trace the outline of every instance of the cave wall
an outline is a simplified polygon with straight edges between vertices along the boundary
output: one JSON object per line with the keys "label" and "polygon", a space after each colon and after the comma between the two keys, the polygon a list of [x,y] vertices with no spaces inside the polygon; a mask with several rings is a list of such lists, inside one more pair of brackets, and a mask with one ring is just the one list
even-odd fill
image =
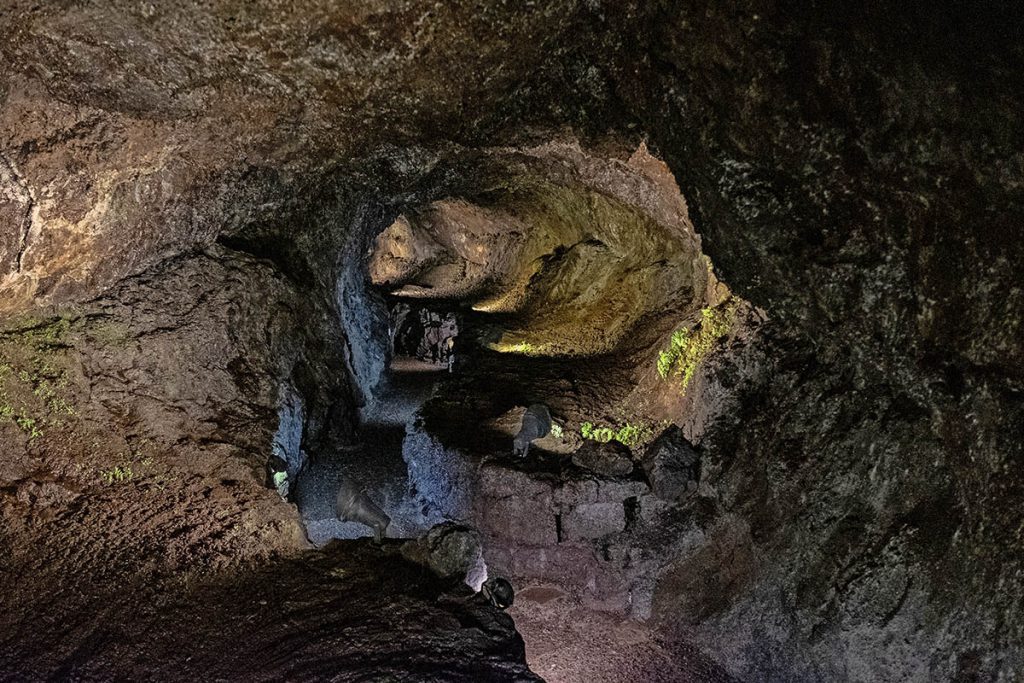
{"label": "cave wall", "polygon": [[[328,173],[339,162],[391,150],[396,164],[409,163],[401,148],[423,144],[507,142],[524,136],[523,124],[552,118],[546,94],[571,87],[560,59],[576,49],[563,36],[580,28],[581,3],[569,0],[525,8],[477,7],[475,3],[386,2],[370,7],[339,7],[331,2],[307,2],[299,12],[271,4],[179,2],[152,6],[11,4],[0,18],[0,29],[7,37],[0,49],[6,69],[0,92],[0,151],[5,182],[3,215],[13,220],[4,232],[0,305],[9,311],[43,301],[77,300],[194,245],[211,243],[220,233],[301,211],[303,194],[292,186]],[[385,182],[388,169],[364,167],[376,183]]]}
{"label": "cave wall", "polygon": [[389,311],[382,295],[368,286],[367,253],[373,237],[384,221],[384,215],[380,206],[363,205],[355,210],[351,225],[346,228],[347,239],[341,249],[335,270],[338,274],[335,299],[343,330],[347,364],[353,377],[355,398],[364,410],[373,410],[378,388],[385,379],[385,371],[391,358],[389,330]]}
{"label": "cave wall", "polygon": [[[693,628],[736,672],[755,679],[781,677],[920,680],[1011,677],[1022,669],[1021,580],[1021,445],[1009,435],[1022,420],[1020,353],[1022,252],[1021,126],[1019,20],[988,4],[946,8],[911,3],[882,9],[750,2],[696,11],[685,4],[663,5],[636,25],[650,40],[650,51],[638,56],[625,49],[608,66],[626,109],[640,121],[676,174],[719,276],[777,320],[766,373],[735,415],[705,440],[722,517],[709,547],[680,563],[661,595],[667,620],[691,612]],[[725,565],[733,570],[724,586],[713,578]],[[709,593],[701,576],[721,588]]]}
{"label": "cave wall", "polygon": [[330,431],[351,435],[354,424],[346,370],[335,344],[341,333],[330,304],[294,286],[268,262],[222,248],[212,248],[203,254],[175,259],[122,284],[107,295],[83,306],[84,326],[82,373],[89,381],[88,400],[90,406],[122,419],[124,426],[134,428],[169,446],[181,441],[184,434],[194,443],[222,444],[244,452],[250,461],[260,464],[271,440],[267,430],[276,428],[280,415],[296,413],[298,433],[285,438],[291,451],[304,436],[308,442],[330,438]]}
{"label": "cave wall", "polygon": [[643,147],[596,151],[583,149],[577,139],[567,139],[527,148],[485,148],[461,170],[465,180],[450,187],[444,199],[413,206],[376,237],[367,266],[370,282],[381,290],[412,299],[433,300],[470,309],[481,326],[493,319],[494,339],[487,344],[497,351],[530,355],[587,357],[631,351],[651,343],[701,306],[709,272],[682,196],[668,168]]}
{"label": "cave wall", "polygon": [[[344,371],[314,352],[304,380],[272,359],[298,357],[262,331],[264,305],[281,295],[290,313],[270,325],[296,329],[330,310],[340,274],[336,256],[359,198],[384,193],[398,204],[431,202],[456,185],[466,149],[556,138],[570,124],[586,145],[612,130],[634,145],[643,136],[674,173],[719,276],[776,321],[752,363],[728,367],[708,386],[740,387],[723,402],[738,409],[702,438],[716,510],[706,544],[666,574],[654,606],[739,674],[753,678],[994,677],[1023,669],[1021,511],[1024,500],[1020,442],[1011,438],[1022,414],[1022,132],[1020,19],[986,2],[950,9],[914,3],[873,9],[751,0],[718,7],[679,3],[558,2],[513,9],[467,3],[385,3],[360,10],[309,1],[296,13],[265,4],[45,5],[15,1],[0,18],[4,72],[0,85],[0,312],[90,302],[130,327],[128,350],[87,353],[100,390],[96,400],[116,415],[123,400],[168,443],[193,432],[216,454],[223,439],[256,448],[277,429],[278,382],[341,388]],[[240,325],[247,333],[211,355],[174,356],[200,328],[218,345]],[[231,351],[272,361],[274,381],[231,374]],[[54,464],[75,449],[33,443],[5,422],[18,449],[50,449]],[[332,349],[343,333],[329,328],[311,334],[312,348]],[[248,279],[269,254],[288,254],[258,284]],[[220,238],[223,247],[249,256],[194,260]],[[19,492],[39,485],[27,475],[12,481]]]}
{"label": "cave wall", "polygon": [[[172,259],[145,274],[124,281],[101,298],[9,318],[0,327],[0,400],[4,466],[0,475],[2,507],[8,530],[30,527],[47,540],[34,547],[29,537],[17,540],[18,551],[4,559],[36,563],[70,544],[78,545],[107,529],[110,548],[99,542],[78,564],[82,575],[108,564],[134,563],[117,549],[143,540],[160,548],[148,562],[177,566],[190,549],[200,570],[208,553],[244,556],[305,545],[295,512],[268,488],[268,460],[286,431],[285,450],[312,449],[325,442],[351,441],[356,417],[346,368],[336,342],[342,335],[331,303],[302,291],[265,261],[218,246],[203,252]],[[107,525],[129,505],[153,508],[125,527]],[[220,507],[235,497],[247,501],[226,515]],[[240,545],[234,537],[238,528],[248,528],[252,537]],[[235,495],[209,497],[209,492],[219,486]],[[182,534],[181,528],[204,529],[198,535]],[[150,527],[153,519],[164,519],[165,526]],[[288,401],[302,408],[289,415]]]}

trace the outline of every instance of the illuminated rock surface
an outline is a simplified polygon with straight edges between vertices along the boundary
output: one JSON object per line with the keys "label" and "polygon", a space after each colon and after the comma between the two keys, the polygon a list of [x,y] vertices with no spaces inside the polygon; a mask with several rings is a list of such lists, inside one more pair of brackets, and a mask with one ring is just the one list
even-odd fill
{"label": "illuminated rock surface", "polygon": [[[270,459],[276,452],[290,470],[357,457],[406,472],[425,524],[459,516],[479,527],[489,568],[507,571],[528,591],[518,613],[527,632],[578,622],[573,648],[525,651],[554,681],[736,677],[745,680],[1009,680],[1024,670],[1024,451],[1024,329],[1024,110],[1019,16],[983,6],[890,8],[554,0],[540,3],[302,2],[10,3],[0,12],[0,578],[0,678],[357,678],[381,673],[445,680],[529,680],[521,642],[500,613],[438,601],[442,589],[360,541],[311,551],[299,509],[279,496]],[[389,308],[396,296],[462,316],[455,370],[388,424],[406,433],[377,439],[363,429],[388,406]],[[545,403],[565,434],[538,441],[525,462],[511,459],[511,437],[523,408]],[[625,440],[638,466],[597,471],[571,464],[585,438]],[[655,440],[672,423],[694,450],[668,453]]]}

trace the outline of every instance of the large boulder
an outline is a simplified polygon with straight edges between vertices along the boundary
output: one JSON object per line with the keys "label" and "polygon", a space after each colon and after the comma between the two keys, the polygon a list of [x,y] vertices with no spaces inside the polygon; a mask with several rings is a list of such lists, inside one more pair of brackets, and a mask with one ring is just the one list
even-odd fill
{"label": "large boulder", "polygon": [[451,522],[447,522],[433,527],[422,537],[406,543],[402,548],[402,554],[405,558],[428,568],[439,577],[445,579],[459,579],[477,590],[486,578],[486,566],[483,560],[481,540],[478,532],[470,527]]}
{"label": "large boulder", "polygon": [[572,455],[572,462],[579,467],[589,470],[606,477],[622,477],[627,476],[633,471],[634,465],[629,448],[615,440],[604,443],[593,441],[587,441]]}
{"label": "large boulder", "polygon": [[701,461],[699,454],[684,436],[678,427],[672,426],[664,431],[647,449],[642,461],[642,466],[655,495],[667,501],[680,501],[696,490],[699,482]]}

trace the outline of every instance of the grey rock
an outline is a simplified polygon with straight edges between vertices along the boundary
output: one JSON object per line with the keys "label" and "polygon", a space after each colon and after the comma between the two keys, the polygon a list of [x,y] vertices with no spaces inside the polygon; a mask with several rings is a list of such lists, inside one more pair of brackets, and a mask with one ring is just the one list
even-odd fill
{"label": "grey rock", "polygon": [[423,537],[406,543],[402,548],[403,556],[428,568],[441,578],[457,578],[477,589],[486,577],[486,567],[483,561],[482,547],[479,533],[470,527],[455,523],[449,522],[434,526]]}
{"label": "grey rock", "polygon": [[642,465],[655,495],[667,501],[680,501],[697,490],[700,479],[701,456],[686,439],[679,428],[674,426],[665,430],[647,449],[642,460]]}
{"label": "grey rock", "polygon": [[624,506],[620,503],[592,503],[578,506],[562,517],[562,530],[563,538],[570,540],[583,540],[600,538],[615,533],[620,532],[626,527],[626,519]]}
{"label": "grey rock", "polygon": [[[890,680],[1011,679],[1024,667],[1024,558],[1020,545],[1022,407],[1021,196],[1020,46],[1010,3],[961,3],[947,13],[909,3],[884,3],[832,12],[766,12],[762,3],[506,3],[402,3],[372,11],[312,0],[233,15],[196,3],[64,3],[0,14],[7,68],[0,78],[0,134],[5,158],[0,180],[0,308],[14,312],[49,303],[89,302],[91,320],[117,322],[116,343],[84,357],[92,419],[107,409],[159,443],[173,445],[207,468],[235,472],[264,465],[276,427],[277,387],[299,374],[312,433],[335,407],[350,415],[349,374],[363,395],[386,358],[386,314],[373,318],[354,259],[336,259],[357,208],[446,194],[468,177],[446,149],[510,145],[569,123],[583,133],[650,139],[686,189],[716,271],[736,292],[770,312],[776,337],[761,382],[727,397],[740,384],[724,364],[715,385],[736,419],[702,418],[700,506],[737,516],[726,524],[707,523],[708,541],[659,593],[653,609],[672,623],[694,616],[693,632],[731,671],[748,680]],[[665,496],[681,493],[686,460],[658,487]],[[423,174],[452,179],[446,187],[424,187]],[[900,577],[874,586],[873,574]],[[347,334],[333,328],[340,309]],[[458,479],[446,473],[436,490]]]}
{"label": "grey rock", "polygon": [[529,545],[546,546],[555,545],[558,541],[555,512],[550,495],[546,494],[536,498],[528,499],[515,497],[489,502],[483,512],[484,525],[488,532],[496,534],[517,542]]}
{"label": "grey rock", "polygon": [[623,477],[629,475],[633,470],[634,465],[629,448],[615,441],[604,443],[593,441],[587,441],[572,455],[572,462],[578,466],[608,477]]}

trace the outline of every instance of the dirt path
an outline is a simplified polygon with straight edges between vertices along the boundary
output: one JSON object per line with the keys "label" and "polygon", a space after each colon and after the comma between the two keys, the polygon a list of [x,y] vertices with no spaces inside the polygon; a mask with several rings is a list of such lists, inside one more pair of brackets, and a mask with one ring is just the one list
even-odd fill
{"label": "dirt path", "polygon": [[627,681],[641,683],[734,683],[732,679],[693,648],[667,642],[647,626],[636,621],[585,608],[572,597],[555,586],[540,584],[524,588],[517,595],[515,604],[509,611],[526,644],[527,661],[532,670],[550,683],[619,683]]}

